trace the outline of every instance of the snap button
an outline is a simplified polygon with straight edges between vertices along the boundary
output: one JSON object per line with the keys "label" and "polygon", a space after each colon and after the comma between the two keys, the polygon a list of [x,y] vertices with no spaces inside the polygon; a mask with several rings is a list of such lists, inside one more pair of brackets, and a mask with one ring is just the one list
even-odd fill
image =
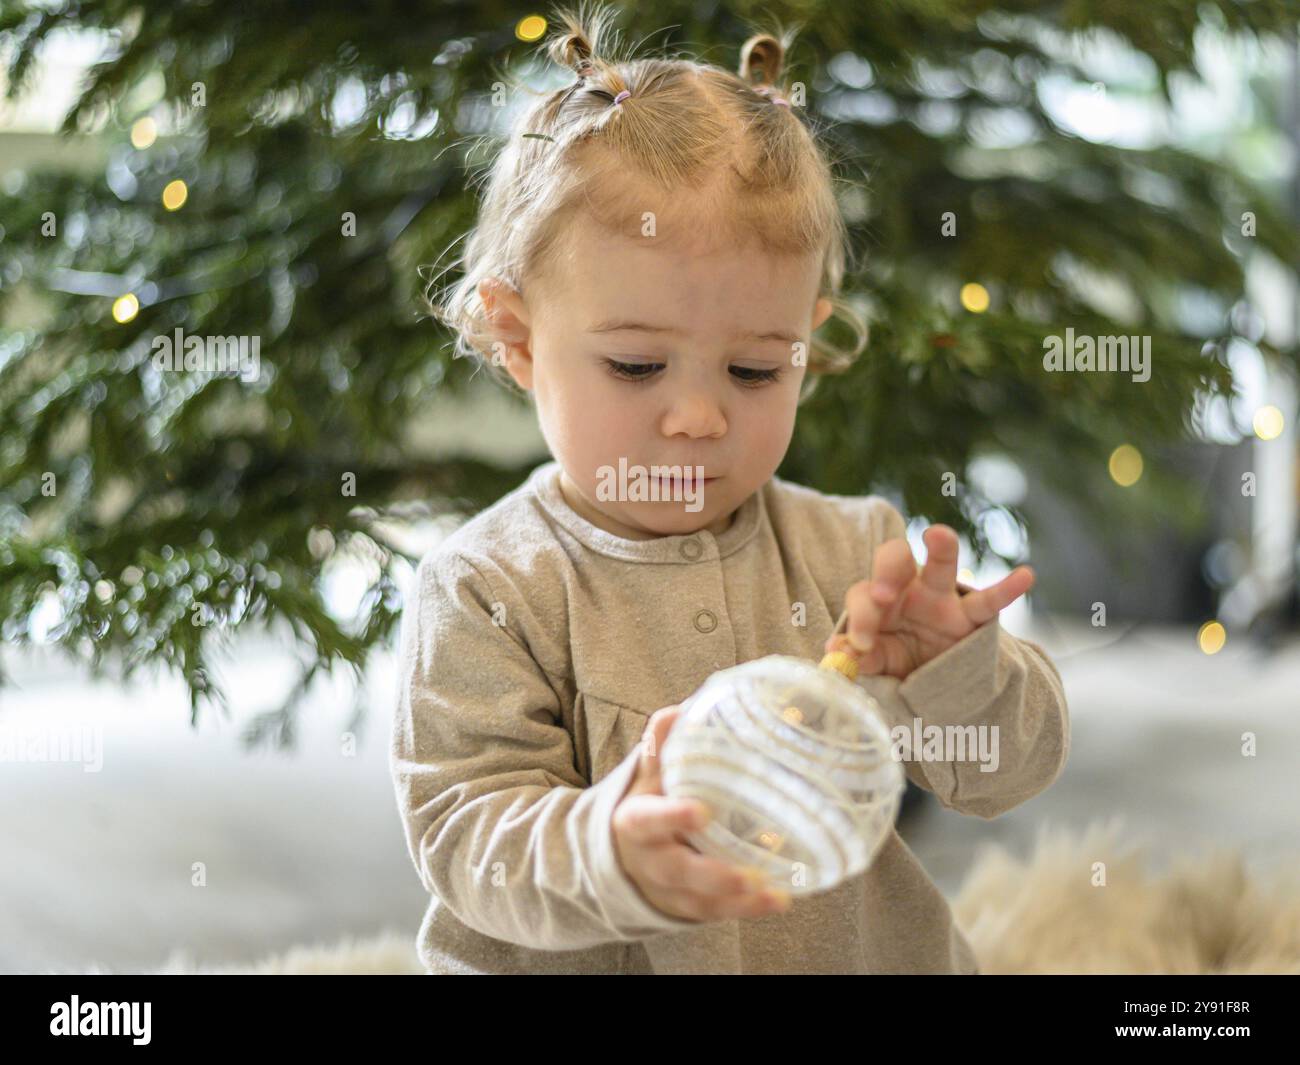
{"label": "snap button", "polygon": [[696,539],[691,539],[682,542],[680,549],[681,554],[689,561],[694,561],[701,557],[703,550],[702,544]]}
{"label": "snap button", "polygon": [[702,633],[708,633],[713,631],[717,625],[717,619],[714,613],[706,609],[700,611],[695,615],[694,622],[696,629]]}

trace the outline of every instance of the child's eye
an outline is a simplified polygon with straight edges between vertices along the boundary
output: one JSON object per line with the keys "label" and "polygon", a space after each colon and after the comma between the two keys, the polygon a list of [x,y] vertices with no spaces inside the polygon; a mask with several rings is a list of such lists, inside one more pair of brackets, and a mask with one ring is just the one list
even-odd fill
{"label": "child's eye", "polygon": [[[662,368],[664,364],[652,363],[626,363],[605,357],[604,362],[614,376],[631,381],[646,381]],[[733,366],[730,371],[737,381],[750,387],[774,381],[780,377],[781,372],[780,368],[760,369],[751,367]]]}
{"label": "child's eye", "polygon": [[747,367],[733,366],[730,371],[741,383],[752,386],[777,380],[781,373],[781,368],[762,369]]}
{"label": "child's eye", "polygon": [[664,364],[648,363],[624,363],[606,357],[604,361],[614,376],[633,381],[646,380]]}

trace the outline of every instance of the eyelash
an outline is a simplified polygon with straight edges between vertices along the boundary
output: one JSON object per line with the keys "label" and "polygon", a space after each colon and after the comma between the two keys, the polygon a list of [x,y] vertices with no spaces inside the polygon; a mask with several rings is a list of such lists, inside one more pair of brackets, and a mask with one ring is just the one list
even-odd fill
{"label": "eyelash", "polygon": [[[633,383],[644,383],[654,376],[653,372],[638,373],[632,371],[644,369],[655,371],[662,368],[663,364],[647,363],[629,364],[606,358],[602,360],[607,365],[612,376]],[[736,380],[744,387],[756,387],[778,380],[782,372],[780,368],[762,370],[749,367],[732,367],[731,370],[741,370],[755,376],[749,377],[737,377]]]}

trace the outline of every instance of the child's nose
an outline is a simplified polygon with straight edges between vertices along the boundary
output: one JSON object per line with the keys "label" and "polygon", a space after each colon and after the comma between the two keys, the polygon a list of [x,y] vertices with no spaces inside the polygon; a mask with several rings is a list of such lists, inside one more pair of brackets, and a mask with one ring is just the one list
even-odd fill
{"label": "child's nose", "polygon": [[717,400],[703,390],[677,395],[663,419],[663,432],[669,436],[684,433],[693,437],[719,436],[726,432],[727,424],[726,419]]}

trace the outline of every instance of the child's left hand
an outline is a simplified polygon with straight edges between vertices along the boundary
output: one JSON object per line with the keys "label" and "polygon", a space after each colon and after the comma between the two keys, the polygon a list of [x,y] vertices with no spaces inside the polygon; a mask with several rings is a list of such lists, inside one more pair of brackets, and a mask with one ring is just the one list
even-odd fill
{"label": "child's left hand", "polygon": [[860,674],[880,674],[904,678],[985,623],[1034,585],[1034,572],[1029,566],[1019,566],[994,586],[960,595],[956,583],[959,539],[953,529],[945,525],[931,525],[922,536],[929,554],[920,574],[907,541],[898,537],[879,545],[874,556],[872,578],[855,583],[846,594],[845,605],[849,612],[847,634],[834,635],[825,643],[825,651],[845,650],[856,657]]}

